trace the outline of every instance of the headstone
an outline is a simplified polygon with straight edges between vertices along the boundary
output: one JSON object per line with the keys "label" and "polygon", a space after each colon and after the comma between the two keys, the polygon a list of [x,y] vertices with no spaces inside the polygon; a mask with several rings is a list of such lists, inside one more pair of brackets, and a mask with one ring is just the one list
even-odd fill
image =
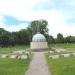
{"label": "headstone", "polygon": [[54,51],[50,51],[50,53],[54,53]]}
{"label": "headstone", "polygon": [[55,49],[55,52],[65,52],[67,50],[63,49]]}
{"label": "headstone", "polygon": [[55,52],[61,52],[61,50],[57,49],[56,48]]}
{"label": "headstone", "polygon": [[27,51],[24,53],[29,54],[29,52]]}
{"label": "headstone", "polygon": [[69,57],[71,55],[69,54],[61,54],[65,57]]}
{"label": "headstone", "polygon": [[59,58],[59,55],[50,55],[49,58],[51,58],[55,59]]}
{"label": "headstone", "polygon": [[22,50],[23,51],[19,50],[21,51],[14,51],[14,53],[17,53],[22,54],[26,52]]}
{"label": "headstone", "polygon": [[20,58],[23,59],[27,59],[28,58],[27,55],[21,55]]}
{"label": "headstone", "polygon": [[16,58],[18,56],[16,55],[10,55],[9,58]]}
{"label": "headstone", "polygon": [[8,55],[1,55],[1,58],[7,58]]}

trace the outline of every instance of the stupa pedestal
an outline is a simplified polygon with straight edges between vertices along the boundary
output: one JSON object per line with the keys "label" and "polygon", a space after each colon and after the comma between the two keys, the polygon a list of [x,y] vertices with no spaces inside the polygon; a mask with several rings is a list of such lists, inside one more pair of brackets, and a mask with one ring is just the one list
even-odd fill
{"label": "stupa pedestal", "polygon": [[48,48],[47,42],[31,42],[31,49],[41,49]]}

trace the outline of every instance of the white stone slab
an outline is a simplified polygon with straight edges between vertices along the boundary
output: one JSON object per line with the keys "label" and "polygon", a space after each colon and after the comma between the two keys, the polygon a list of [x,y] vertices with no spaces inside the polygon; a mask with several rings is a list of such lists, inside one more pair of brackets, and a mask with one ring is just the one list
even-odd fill
{"label": "white stone slab", "polygon": [[16,55],[10,55],[9,58],[16,58],[18,56]]}
{"label": "white stone slab", "polygon": [[50,55],[49,58],[51,58],[56,59],[61,57],[58,55]]}
{"label": "white stone slab", "polygon": [[21,54],[26,52],[24,51],[14,51],[14,53],[18,53]]}
{"label": "white stone slab", "polygon": [[61,54],[65,57],[69,57],[71,55],[69,54]]}
{"label": "white stone slab", "polygon": [[61,52],[61,50],[57,49],[56,48],[55,52]]}
{"label": "white stone slab", "polygon": [[59,49],[60,51],[65,52],[67,50],[63,49]]}
{"label": "white stone slab", "polygon": [[1,55],[1,58],[7,58],[8,55]]}
{"label": "white stone slab", "polygon": [[20,58],[23,59],[27,59],[29,57],[26,55],[21,55]]}
{"label": "white stone slab", "polygon": [[31,53],[27,51],[24,53],[28,54]]}
{"label": "white stone slab", "polygon": [[67,50],[63,49],[55,49],[55,52],[65,52]]}
{"label": "white stone slab", "polygon": [[54,51],[50,51],[50,53],[54,53]]}

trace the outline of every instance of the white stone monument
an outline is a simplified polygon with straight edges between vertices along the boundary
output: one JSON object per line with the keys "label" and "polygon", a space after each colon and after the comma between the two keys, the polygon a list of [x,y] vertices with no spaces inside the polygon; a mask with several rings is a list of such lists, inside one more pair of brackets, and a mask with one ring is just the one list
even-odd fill
{"label": "white stone monument", "polygon": [[46,39],[43,34],[42,34],[38,32],[38,33],[33,36],[32,41],[30,45],[31,45],[31,49],[44,49],[48,48],[48,43],[47,45]]}

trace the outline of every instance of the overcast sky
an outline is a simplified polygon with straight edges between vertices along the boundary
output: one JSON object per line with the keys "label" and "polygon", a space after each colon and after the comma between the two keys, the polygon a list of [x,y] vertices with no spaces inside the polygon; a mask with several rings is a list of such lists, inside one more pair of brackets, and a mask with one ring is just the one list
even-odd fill
{"label": "overcast sky", "polygon": [[49,34],[54,35],[52,36],[56,37],[57,33],[61,33],[65,36],[71,35],[75,36],[75,0],[0,0],[0,28],[4,28],[9,31],[17,31],[21,29],[23,29],[27,27],[31,21],[39,19],[44,19],[48,21]]}

